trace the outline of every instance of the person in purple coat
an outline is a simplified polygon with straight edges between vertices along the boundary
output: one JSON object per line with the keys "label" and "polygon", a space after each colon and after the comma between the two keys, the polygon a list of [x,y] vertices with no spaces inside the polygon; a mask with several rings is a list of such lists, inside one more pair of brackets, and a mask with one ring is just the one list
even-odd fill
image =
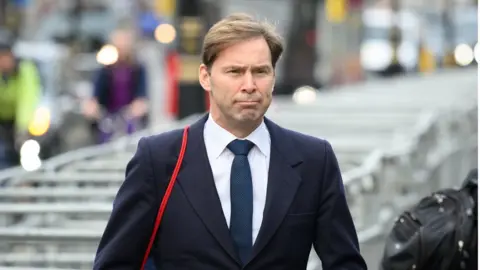
{"label": "person in purple coat", "polygon": [[113,64],[102,66],[96,73],[94,79],[94,87],[93,96],[84,103],[83,110],[85,116],[92,120],[97,121],[102,117],[101,111],[111,114],[124,113],[128,120],[139,120],[145,125],[148,112],[148,106],[146,69],[143,64],[138,61],[134,54],[134,35],[131,31],[124,29],[120,29],[113,32],[111,39],[111,44],[118,50],[118,60]]}

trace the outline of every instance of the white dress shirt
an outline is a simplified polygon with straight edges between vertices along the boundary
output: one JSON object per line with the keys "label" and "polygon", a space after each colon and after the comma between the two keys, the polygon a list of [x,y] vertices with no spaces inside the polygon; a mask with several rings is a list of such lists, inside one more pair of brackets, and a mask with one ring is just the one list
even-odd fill
{"label": "white dress shirt", "polygon": [[246,138],[238,138],[220,126],[209,116],[204,128],[204,137],[207,154],[213,174],[214,180],[226,221],[227,225],[230,226],[231,207],[230,186],[230,176],[234,155],[226,146],[235,139],[246,139],[251,141],[255,145],[248,154],[248,158],[252,175],[253,195],[252,244],[256,239],[262,223],[263,215],[266,199],[269,166],[271,145],[270,135],[264,122]]}

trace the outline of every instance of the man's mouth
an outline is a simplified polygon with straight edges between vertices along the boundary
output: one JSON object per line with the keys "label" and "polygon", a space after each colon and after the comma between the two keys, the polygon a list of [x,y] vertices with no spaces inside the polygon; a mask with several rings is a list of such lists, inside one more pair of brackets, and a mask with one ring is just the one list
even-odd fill
{"label": "man's mouth", "polygon": [[260,102],[258,101],[237,101],[236,103],[244,104],[249,105],[249,104],[252,105],[257,104]]}

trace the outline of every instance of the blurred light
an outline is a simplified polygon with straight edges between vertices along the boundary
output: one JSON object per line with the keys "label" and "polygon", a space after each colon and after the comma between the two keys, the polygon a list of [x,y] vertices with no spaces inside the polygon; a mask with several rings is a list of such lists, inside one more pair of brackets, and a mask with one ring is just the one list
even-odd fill
{"label": "blurred light", "polygon": [[325,3],[325,8],[327,20],[328,22],[339,23],[343,22],[346,18],[348,12],[347,7],[347,0],[326,0]]}
{"label": "blurred light", "polygon": [[363,68],[367,70],[376,71],[382,70],[387,68],[392,62],[394,54],[393,50],[391,46],[388,41],[384,40],[370,40],[372,41],[367,41],[362,44],[360,53],[361,63]]}
{"label": "blurred light", "polygon": [[42,166],[42,162],[38,156],[29,156],[27,157],[22,157],[20,161],[21,165],[24,170],[29,171],[29,172],[38,170]]}
{"label": "blurred light", "polygon": [[403,66],[408,69],[412,69],[413,68],[417,65],[418,53],[418,48],[413,43],[409,42],[402,42],[399,47],[398,50],[398,57],[399,63]]}
{"label": "blurred light", "polygon": [[367,9],[363,12],[362,16],[362,20],[365,25],[365,26],[375,28],[379,27],[380,28],[388,28],[392,26],[393,24],[393,15],[390,9],[375,8],[373,9]]}
{"label": "blurred light", "polygon": [[474,58],[477,63],[480,63],[480,48],[478,43],[477,43],[474,48]]}
{"label": "blurred light", "polygon": [[40,152],[40,144],[35,140],[28,140],[24,142],[20,149],[20,153],[21,157],[26,157],[39,156]]}
{"label": "blurred light", "polygon": [[96,57],[97,62],[103,65],[110,65],[115,63],[118,59],[118,51],[115,46],[108,44],[104,46],[103,46],[97,54]]}
{"label": "blurred light", "polygon": [[176,6],[176,1],[174,0],[155,0],[155,8],[157,15],[165,17],[170,17],[174,16],[174,14]]}
{"label": "blurred light", "polygon": [[155,30],[154,35],[156,40],[161,43],[166,44],[170,43],[174,41],[176,36],[176,31],[174,27],[172,25],[168,24],[160,24]]}
{"label": "blurred light", "polygon": [[40,157],[39,158],[41,148],[39,143],[35,140],[28,140],[23,143],[23,144],[20,149],[20,163],[23,169],[27,171],[33,171],[37,170],[41,167],[42,163]]}
{"label": "blurred light", "polygon": [[309,86],[301,86],[295,90],[293,95],[292,98],[295,103],[300,104],[306,104],[314,102],[316,99],[316,91],[313,87]]}
{"label": "blurred light", "polygon": [[460,44],[455,48],[454,53],[454,57],[457,64],[461,66],[466,66],[470,64],[471,64],[474,59],[474,53],[472,49],[469,45],[465,44]]}
{"label": "blurred light", "polygon": [[414,29],[418,28],[419,19],[418,18],[414,13],[410,12],[401,12],[397,14],[396,21],[398,26],[402,29],[410,30],[414,31]]}
{"label": "blurred light", "polygon": [[418,68],[420,72],[431,72],[437,69],[437,61],[434,54],[433,53],[429,48],[425,46],[421,46],[419,55]]}
{"label": "blurred light", "polygon": [[51,121],[51,113],[49,108],[45,107],[39,107],[35,112],[33,116],[33,118],[28,127],[28,130],[31,135],[36,136],[41,136],[43,135],[49,130]]}

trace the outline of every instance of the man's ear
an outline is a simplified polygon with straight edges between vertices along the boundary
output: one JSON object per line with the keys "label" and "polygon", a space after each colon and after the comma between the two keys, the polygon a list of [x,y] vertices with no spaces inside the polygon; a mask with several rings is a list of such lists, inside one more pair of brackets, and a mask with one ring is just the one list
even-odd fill
{"label": "man's ear", "polygon": [[207,66],[203,64],[201,64],[199,68],[199,82],[204,90],[208,92],[210,92],[211,91],[210,76]]}

